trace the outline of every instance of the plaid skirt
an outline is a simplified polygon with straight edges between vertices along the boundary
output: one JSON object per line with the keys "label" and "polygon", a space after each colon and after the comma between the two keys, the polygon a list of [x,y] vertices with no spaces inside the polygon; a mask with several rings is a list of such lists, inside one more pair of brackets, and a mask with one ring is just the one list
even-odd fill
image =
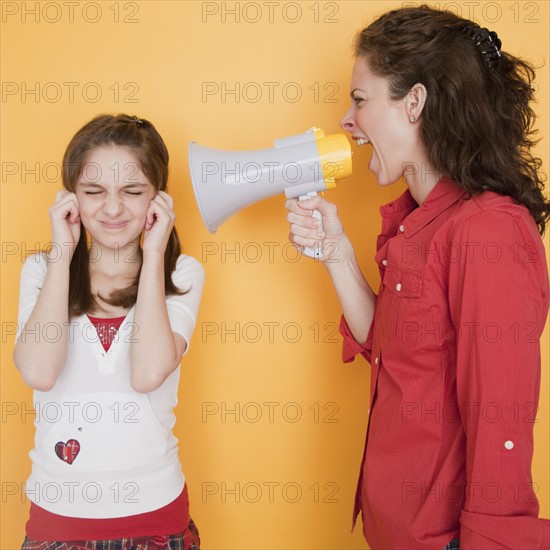
{"label": "plaid skirt", "polygon": [[200,550],[200,539],[198,529],[191,518],[187,529],[183,532],[178,534],[165,536],[161,535],[157,535],[150,537],[139,537],[110,540],[66,541],[46,541],[40,542],[31,540],[26,537],[20,550]]}

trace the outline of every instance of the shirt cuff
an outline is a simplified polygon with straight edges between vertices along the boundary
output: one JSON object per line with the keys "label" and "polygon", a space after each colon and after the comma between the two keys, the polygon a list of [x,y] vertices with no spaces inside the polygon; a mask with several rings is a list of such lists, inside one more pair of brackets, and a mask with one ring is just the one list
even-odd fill
{"label": "shirt cuff", "polygon": [[478,514],[462,510],[461,515],[460,550],[497,550],[501,549],[544,550],[550,548],[550,521],[530,516],[495,516],[483,514]]}
{"label": "shirt cuff", "polygon": [[340,322],[340,332],[343,337],[343,341],[342,358],[344,363],[352,362],[357,354],[361,353],[366,360],[370,363],[371,362],[373,343],[373,327],[374,323],[371,323],[367,338],[364,344],[358,343],[353,336],[345,318],[342,314]]}

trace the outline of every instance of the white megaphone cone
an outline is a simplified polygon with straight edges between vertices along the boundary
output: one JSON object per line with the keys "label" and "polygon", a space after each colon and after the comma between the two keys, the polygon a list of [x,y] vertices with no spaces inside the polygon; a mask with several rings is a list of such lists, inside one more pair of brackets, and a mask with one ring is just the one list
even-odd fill
{"label": "white megaphone cone", "polygon": [[[344,134],[325,135],[322,129],[313,128],[304,133],[276,140],[273,148],[249,151],[228,151],[206,148],[193,142],[189,143],[189,166],[196,199],[203,219],[208,230],[213,233],[230,217],[239,210],[262,199],[283,193],[289,198],[305,198],[335,186],[336,181],[351,174],[351,148],[349,142]],[[303,250],[307,256],[318,258],[323,257],[320,248]],[[314,215],[321,221],[320,213],[315,210]]]}

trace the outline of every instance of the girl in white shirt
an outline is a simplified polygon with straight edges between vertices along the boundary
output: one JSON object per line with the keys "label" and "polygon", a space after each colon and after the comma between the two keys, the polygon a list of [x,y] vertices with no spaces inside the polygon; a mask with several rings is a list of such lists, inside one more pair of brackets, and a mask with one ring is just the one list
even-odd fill
{"label": "girl in white shirt", "polygon": [[[52,228],[51,250],[28,257],[21,272],[19,316],[14,361],[25,382],[34,389],[36,444],[31,452],[32,472],[25,489],[32,505],[23,550],[78,550],[85,548],[100,550],[163,549],[198,550],[199,534],[189,515],[186,483],[178,456],[177,439],[172,435],[181,357],[186,353],[195,324],[204,281],[203,267],[194,259],[181,253],[172,198],[166,192],[169,156],[164,141],[149,121],[126,115],[100,115],[80,129],[69,144],[63,159],[63,187],[49,211]],[[57,338],[50,337],[55,327]]]}

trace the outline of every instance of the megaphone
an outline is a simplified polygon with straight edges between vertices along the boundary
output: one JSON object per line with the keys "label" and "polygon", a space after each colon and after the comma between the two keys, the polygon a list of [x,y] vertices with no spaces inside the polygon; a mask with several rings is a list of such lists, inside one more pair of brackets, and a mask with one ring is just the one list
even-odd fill
{"label": "megaphone", "polygon": [[[336,181],[350,175],[352,171],[350,143],[343,133],[325,136],[324,130],[312,128],[304,133],[275,140],[273,148],[248,151],[228,151],[204,147],[194,142],[190,142],[188,151],[191,179],[200,213],[208,230],[213,234],[229,218],[239,210],[262,199],[284,192],[287,198],[298,198],[302,200],[322,191],[335,187]],[[322,251],[318,248],[306,249],[302,253],[315,258],[322,258]],[[315,210],[314,215],[321,221],[320,213]]]}

